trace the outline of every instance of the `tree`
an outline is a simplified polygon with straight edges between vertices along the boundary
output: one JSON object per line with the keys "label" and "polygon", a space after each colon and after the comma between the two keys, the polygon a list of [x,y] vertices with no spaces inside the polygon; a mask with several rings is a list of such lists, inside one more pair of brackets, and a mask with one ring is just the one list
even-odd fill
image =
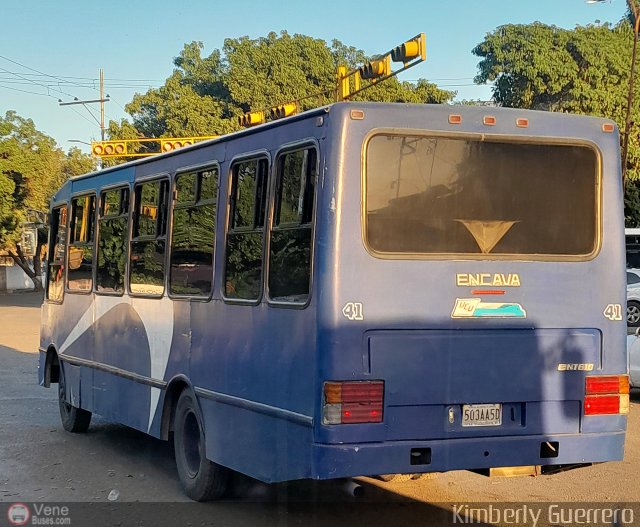
{"label": "tree", "polygon": [[[71,149],[67,155],[58,147],[52,138],[37,130],[33,121],[19,116],[13,111],[8,111],[4,118],[0,116],[0,249],[6,250],[15,262],[33,281],[36,289],[40,289],[40,259],[36,256],[31,267],[29,260],[24,254],[20,243],[21,223],[33,215],[33,211],[46,211],[51,197],[57,188],[68,178],[93,170],[96,163],[88,156],[83,154],[76,148]],[[39,230],[35,255],[40,255],[41,248],[46,241],[46,230],[44,226]]]}
{"label": "tree", "polygon": [[[582,26],[569,30],[543,24],[538,22],[526,25],[505,25],[488,34],[483,41],[473,49],[473,53],[482,59],[478,65],[478,74],[475,79],[476,83],[494,82],[493,99],[502,106],[577,113],[612,118],[624,129],[633,35],[629,22],[626,17],[614,27],[607,24]],[[640,154],[640,139],[636,128],[631,131],[628,164],[628,178],[632,180],[640,177],[638,166]],[[633,120],[638,122],[639,108],[635,103],[633,110]]]}
{"label": "tree", "polygon": [[[132,117],[132,122],[109,123],[110,138],[159,137],[226,134],[238,129],[237,117],[247,111],[268,108],[287,101],[303,99],[300,104],[302,110],[332,103],[337,65],[344,65],[353,68],[369,60],[363,52],[335,40],[329,45],[323,40],[297,34],[291,35],[284,31],[279,34],[273,32],[262,38],[252,39],[245,37],[225,39],[222,50],[215,50],[207,57],[202,57],[203,43],[197,42],[187,43],[174,61],[175,69],[162,87],[137,95],[125,108]],[[451,100],[455,93],[442,90],[424,80],[414,84],[392,78],[359,95],[357,100],[395,101],[424,103],[429,102],[440,103]]]}

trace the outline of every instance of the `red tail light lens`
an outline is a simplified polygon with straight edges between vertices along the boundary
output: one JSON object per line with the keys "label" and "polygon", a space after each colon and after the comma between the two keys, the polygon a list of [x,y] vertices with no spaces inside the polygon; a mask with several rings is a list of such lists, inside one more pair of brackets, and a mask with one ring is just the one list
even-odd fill
{"label": "red tail light lens", "polygon": [[629,377],[625,375],[619,376],[594,376],[586,377],[586,394],[590,395],[595,394],[629,394]]}
{"label": "red tail light lens", "polygon": [[342,388],[342,403],[365,403],[378,402],[382,403],[384,390],[384,383],[379,381],[374,382],[355,382],[343,383]]}
{"label": "red tail light lens", "polygon": [[593,415],[616,414],[620,413],[620,395],[602,395],[600,396],[586,396],[584,401],[585,415]]}
{"label": "red tail light lens", "polygon": [[629,410],[629,377],[626,375],[614,375],[612,376],[588,376],[585,380],[585,388],[584,411],[585,415],[598,415],[627,414]]}
{"label": "red tail light lens", "polygon": [[323,424],[382,423],[383,415],[384,381],[356,381],[354,382],[325,382],[323,389],[324,396],[323,415]]}
{"label": "red tail light lens", "polygon": [[382,403],[370,403],[366,404],[354,403],[342,403],[341,422],[343,424],[360,423],[371,423],[382,422]]}

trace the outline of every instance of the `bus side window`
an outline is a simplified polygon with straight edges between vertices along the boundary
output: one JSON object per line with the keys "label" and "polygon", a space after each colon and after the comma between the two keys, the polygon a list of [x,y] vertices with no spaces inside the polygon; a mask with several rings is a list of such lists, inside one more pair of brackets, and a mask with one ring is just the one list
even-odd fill
{"label": "bus side window", "polygon": [[97,293],[124,293],[124,286],[125,268],[127,253],[129,187],[106,190],[101,193],[98,226],[98,249],[97,258],[96,289]]}
{"label": "bus side window", "polygon": [[174,208],[172,226],[170,272],[170,294],[208,297],[212,291],[216,204],[219,174],[217,166],[200,171],[180,174],[176,177],[176,198]]}
{"label": "bus side window", "polygon": [[93,194],[72,198],[70,233],[68,256],[67,286],[69,291],[76,292],[89,292],[92,288],[94,253],[94,234],[95,198]]}
{"label": "bus side window", "polygon": [[275,193],[275,205],[273,222],[270,234],[268,289],[270,300],[280,302],[306,303],[309,293],[311,266],[312,227],[317,158],[316,150],[311,148],[284,153],[278,158]]}
{"label": "bus side window", "polygon": [[168,182],[164,180],[156,180],[135,185],[135,206],[133,218],[133,227],[130,254],[129,281],[129,289],[132,294],[160,297],[164,291],[167,205],[168,195]]}
{"label": "bus side window", "polygon": [[47,289],[47,299],[53,302],[62,302],[64,289],[63,284],[64,271],[67,241],[67,206],[53,208],[51,216],[50,239],[50,244],[48,252]]}
{"label": "bus side window", "polygon": [[262,287],[262,269],[264,234],[264,222],[268,176],[268,163],[266,159],[255,159],[234,163],[232,167],[232,174],[229,223],[227,233],[225,268],[225,296],[230,299],[250,300],[255,301],[259,299]]}

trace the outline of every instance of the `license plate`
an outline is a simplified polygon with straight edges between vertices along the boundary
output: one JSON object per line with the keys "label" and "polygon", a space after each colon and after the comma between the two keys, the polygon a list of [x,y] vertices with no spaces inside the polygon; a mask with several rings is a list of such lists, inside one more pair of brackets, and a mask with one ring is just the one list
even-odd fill
{"label": "license plate", "polygon": [[471,404],[462,406],[462,427],[487,426],[500,426],[502,421],[502,404]]}

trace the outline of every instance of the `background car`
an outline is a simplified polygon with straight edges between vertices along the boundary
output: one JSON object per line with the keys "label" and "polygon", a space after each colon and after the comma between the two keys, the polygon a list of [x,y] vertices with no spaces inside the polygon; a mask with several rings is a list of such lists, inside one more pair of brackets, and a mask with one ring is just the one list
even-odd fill
{"label": "background car", "polygon": [[627,325],[633,327],[640,327],[640,270],[636,269],[627,269]]}
{"label": "background car", "polygon": [[636,334],[628,335],[627,338],[627,346],[629,357],[629,363],[630,383],[631,387],[640,388],[640,338],[637,333],[636,329]]}

